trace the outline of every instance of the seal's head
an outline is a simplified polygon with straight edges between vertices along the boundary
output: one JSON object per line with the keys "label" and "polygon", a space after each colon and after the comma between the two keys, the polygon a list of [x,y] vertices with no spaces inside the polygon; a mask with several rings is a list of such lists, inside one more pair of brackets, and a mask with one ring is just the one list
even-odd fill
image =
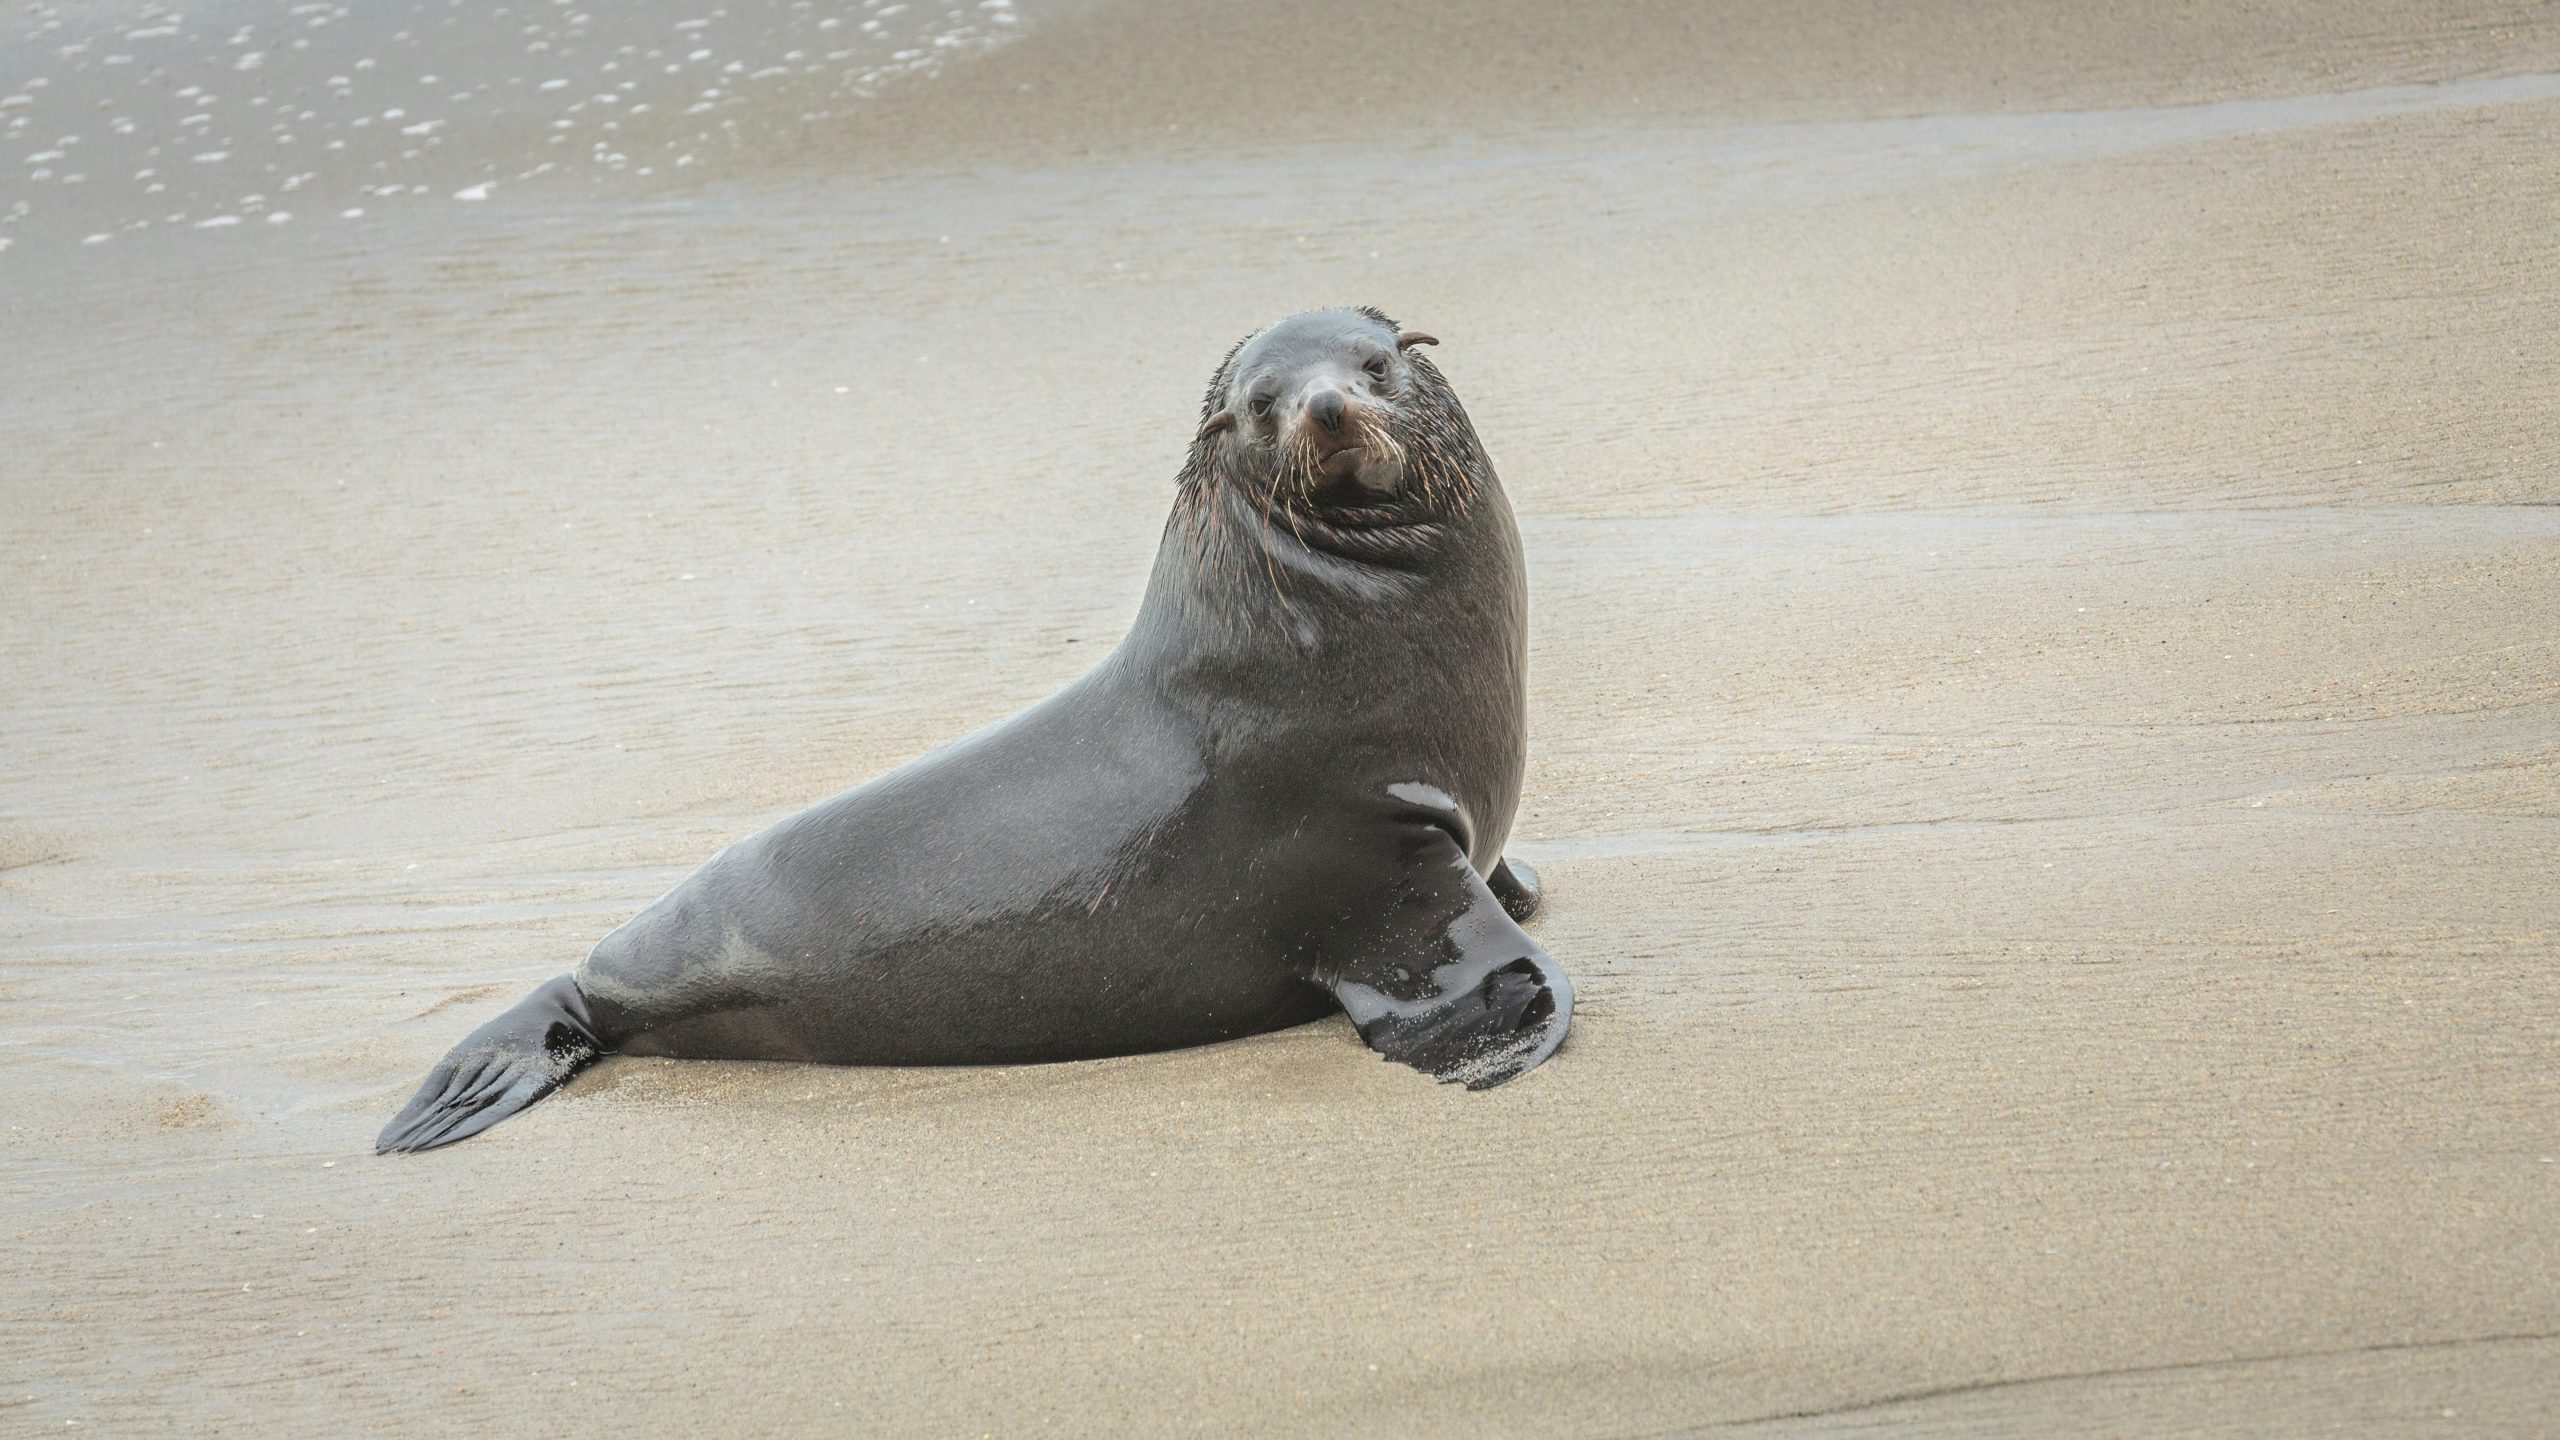
{"label": "seal's head", "polygon": [[1439,373],[1414,347],[1437,343],[1427,334],[1403,329],[1373,308],[1310,311],[1290,317],[1250,336],[1232,351],[1209,387],[1185,483],[1230,487],[1310,540],[1347,531],[1409,526],[1441,518],[1467,497],[1471,476],[1486,470],[1467,419]]}

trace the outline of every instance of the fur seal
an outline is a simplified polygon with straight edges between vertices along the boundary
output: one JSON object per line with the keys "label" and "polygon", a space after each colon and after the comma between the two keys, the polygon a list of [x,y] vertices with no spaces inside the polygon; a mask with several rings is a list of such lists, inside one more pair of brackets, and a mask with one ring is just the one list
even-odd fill
{"label": "fur seal", "polygon": [[1057,1061],[1194,1046],[1297,1024],[1341,1008],[1373,1050],[1437,1078],[1481,1090],[1524,1074],[1558,1048],[1573,1009],[1568,978],[1518,924],[1538,903],[1535,872],[1502,859],[1525,764],[1525,574],[1512,512],[1469,420],[1441,373],[1414,348],[1435,340],[1361,308],[1307,312],[1266,327],[1232,348],[1212,379],[1140,610],[1126,638],[1097,668],[1046,701],[731,845],[597,945],[587,959],[462,1040],[378,1137],[379,1152],[426,1150],[466,1138],[537,1102],[602,1053],[912,1066]]}

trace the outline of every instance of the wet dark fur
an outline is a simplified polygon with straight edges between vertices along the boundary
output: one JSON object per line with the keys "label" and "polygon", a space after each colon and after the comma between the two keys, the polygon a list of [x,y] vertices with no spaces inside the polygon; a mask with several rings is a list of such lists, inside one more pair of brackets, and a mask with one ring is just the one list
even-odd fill
{"label": "wet dark fur", "polygon": [[[432,1149],[534,1104],[603,1052],[887,1064],[1020,1063],[1131,1053],[1235,1038],[1347,1008],[1366,1042],[1387,1057],[1473,1088],[1502,1083],[1536,1065],[1560,1043],[1572,1006],[1565,976],[1513,922],[1536,905],[1535,877],[1500,856],[1518,795],[1525,744],[1525,586],[1511,513],[1468,418],[1439,371],[1375,310],[1294,316],[1232,349],[1213,377],[1141,609],[1127,636],[1097,668],[1041,704],[737,842],[599,943],[575,973],[556,978],[458,1044],[378,1139],[382,1150]],[[1293,376],[1300,417],[1349,393],[1341,422],[1402,461],[1400,483],[1327,481],[1303,423],[1228,424],[1238,367],[1250,354],[1263,375]],[[1342,366],[1393,339],[1387,382]]]}

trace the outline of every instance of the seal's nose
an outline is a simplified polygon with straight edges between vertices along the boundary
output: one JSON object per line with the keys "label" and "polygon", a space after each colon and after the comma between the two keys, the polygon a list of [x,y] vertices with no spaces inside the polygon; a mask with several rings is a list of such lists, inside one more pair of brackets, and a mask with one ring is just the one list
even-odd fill
{"label": "seal's nose", "polygon": [[1344,396],[1337,390],[1327,389],[1317,393],[1308,402],[1307,410],[1310,417],[1327,431],[1339,431],[1345,414]]}

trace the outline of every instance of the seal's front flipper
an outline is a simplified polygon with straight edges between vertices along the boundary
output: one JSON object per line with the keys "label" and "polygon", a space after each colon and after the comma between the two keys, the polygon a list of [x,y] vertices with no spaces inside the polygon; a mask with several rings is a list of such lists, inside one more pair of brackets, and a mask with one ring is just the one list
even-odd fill
{"label": "seal's front flipper", "polygon": [[1488,887],[1500,902],[1504,910],[1514,921],[1525,923],[1535,915],[1542,899],[1542,882],[1536,870],[1522,862],[1506,857],[1499,861],[1486,878]]}
{"label": "seal's front flipper", "polygon": [[1380,1054],[1440,1079],[1478,1091],[1508,1082],[1538,1065],[1560,1045],[1570,1020],[1574,994],[1565,973],[1520,928],[1447,831],[1426,825],[1407,844],[1395,907],[1384,926],[1333,980],[1334,993],[1366,1042]]}
{"label": "seal's front flipper", "polygon": [[587,1004],[573,977],[563,974],[463,1039],[432,1071],[414,1097],[377,1137],[377,1154],[427,1150],[470,1137],[550,1096],[606,1048],[595,1032]]}

